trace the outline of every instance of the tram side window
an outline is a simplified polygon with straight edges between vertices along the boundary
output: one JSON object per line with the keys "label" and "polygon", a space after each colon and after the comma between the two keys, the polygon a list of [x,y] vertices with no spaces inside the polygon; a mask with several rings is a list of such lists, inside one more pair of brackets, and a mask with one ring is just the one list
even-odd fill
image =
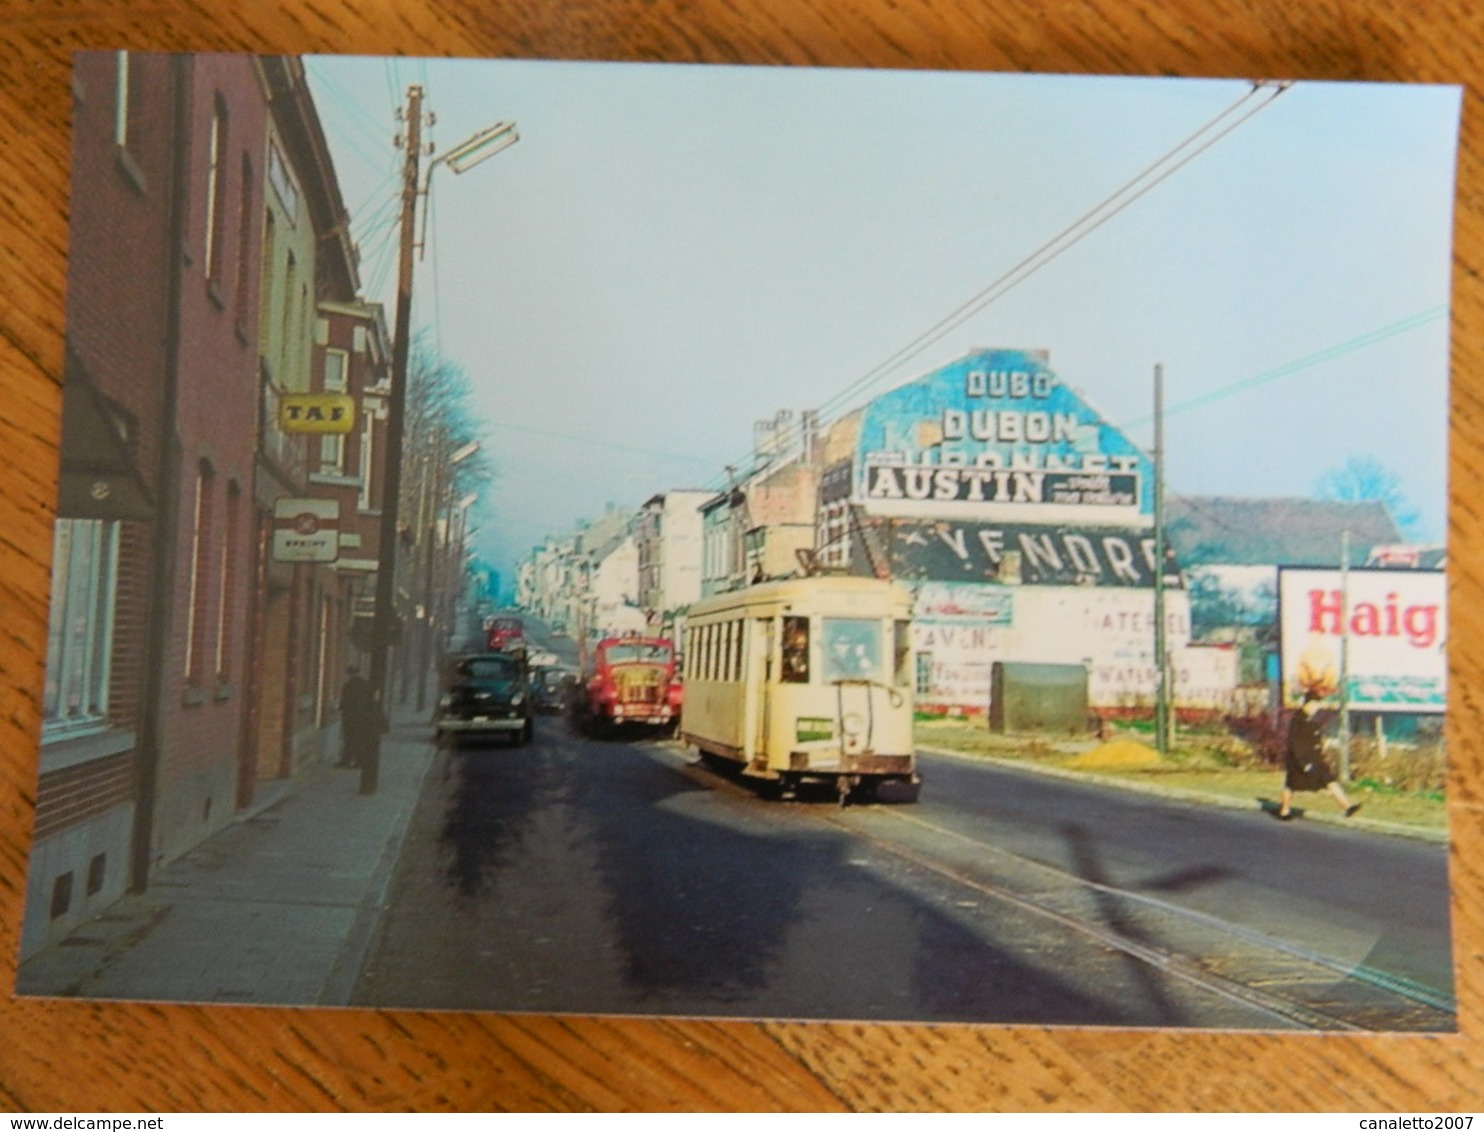
{"label": "tram side window", "polygon": [[735,623],[732,664],[733,668],[733,679],[741,681],[743,674],[743,642],[745,627],[745,621],[739,619]]}
{"label": "tram side window", "polygon": [[810,642],[808,617],[783,617],[782,681],[792,683],[809,683],[809,660]]}
{"label": "tram side window", "polygon": [[915,675],[911,667],[911,639],[910,622],[903,620],[897,620],[893,623],[894,633],[894,685],[900,688],[913,686]]}

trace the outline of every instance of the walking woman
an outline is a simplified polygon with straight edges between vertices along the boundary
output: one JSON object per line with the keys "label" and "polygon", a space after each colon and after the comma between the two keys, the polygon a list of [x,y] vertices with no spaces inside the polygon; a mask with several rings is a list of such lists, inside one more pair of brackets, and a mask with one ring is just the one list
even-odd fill
{"label": "walking woman", "polygon": [[1327,790],[1334,797],[1346,817],[1352,817],[1360,808],[1360,803],[1352,804],[1335,776],[1323,759],[1322,746],[1322,728],[1317,718],[1320,696],[1312,690],[1305,693],[1302,705],[1291,717],[1286,750],[1284,783],[1277,817],[1285,822],[1294,818],[1291,808],[1293,792]]}

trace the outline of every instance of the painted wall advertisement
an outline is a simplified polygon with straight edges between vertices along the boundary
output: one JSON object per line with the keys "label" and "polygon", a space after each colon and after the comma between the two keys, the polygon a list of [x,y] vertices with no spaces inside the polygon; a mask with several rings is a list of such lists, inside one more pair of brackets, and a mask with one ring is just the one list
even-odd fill
{"label": "painted wall advertisement", "polygon": [[[967,591],[986,587],[937,584],[920,587],[912,630],[924,687],[918,698],[923,707],[984,711],[989,705],[992,664],[997,660],[1085,666],[1089,673],[1089,705],[1103,711],[1151,706],[1155,697],[1154,624],[1152,592],[1100,587],[1041,588],[1031,587],[1003,588],[993,595],[1004,603],[976,607]],[[1237,654],[1233,648],[1190,645],[1189,598],[1183,590],[1167,593],[1166,623],[1177,705],[1190,708],[1229,709],[1237,686]]]}
{"label": "painted wall advertisement", "polygon": [[976,352],[876,398],[864,411],[858,436],[856,498],[872,514],[885,515],[1015,519],[1027,522],[1139,523],[1152,514],[1152,478],[1149,458],[1049,369],[1046,351],[997,349]]}
{"label": "painted wall advertisement", "polygon": [[1310,689],[1327,698],[1337,695],[1343,672],[1347,678],[1349,706],[1353,709],[1392,712],[1442,713],[1446,705],[1446,583],[1443,571],[1382,569],[1315,569],[1282,568],[1279,572],[1279,604],[1281,672],[1285,700],[1293,705]]}

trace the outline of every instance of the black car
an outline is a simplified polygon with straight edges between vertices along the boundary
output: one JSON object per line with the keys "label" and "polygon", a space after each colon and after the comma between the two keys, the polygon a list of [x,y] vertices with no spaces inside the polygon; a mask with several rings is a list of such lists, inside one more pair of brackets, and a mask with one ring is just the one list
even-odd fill
{"label": "black car", "polygon": [[579,678],[577,669],[562,665],[549,665],[533,669],[531,681],[535,710],[543,714],[561,714],[565,712]]}
{"label": "black car", "polygon": [[533,736],[533,699],[524,660],[507,653],[482,653],[457,658],[450,664],[435,720],[438,737],[488,736],[495,734],[510,735],[515,745],[527,744]]}

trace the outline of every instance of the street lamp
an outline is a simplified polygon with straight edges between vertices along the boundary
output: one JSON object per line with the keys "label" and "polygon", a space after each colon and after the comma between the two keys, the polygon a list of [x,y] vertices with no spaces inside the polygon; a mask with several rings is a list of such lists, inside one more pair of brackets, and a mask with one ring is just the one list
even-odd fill
{"label": "street lamp", "polygon": [[[459,145],[433,160],[429,165],[423,187],[424,197],[430,192],[433,171],[440,165],[446,165],[456,174],[460,174],[490,158],[517,142],[519,138],[515,122],[499,122],[480,131]],[[419,250],[425,248],[428,214],[425,208],[422,222],[423,226],[422,238],[419,243]]]}
{"label": "street lamp", "polygon": [[460,174],[509,147],[519,140],[516,124],[508,121],[497,123],[480,131],[433,162],[429,169],[429,176],[438,163],[446,164],[455,174]]}
{"label": "street lamp", "polygon": [[[380,527],[370,679],[382,712],[388,714],[388,660],[395,627],[394,599],[398,519],[409,348],[416,214],[416,204],[420,189],[419,168],[421,149],[422,87],[415,85],[408,88],[405,149],[400,222],[399,269],[391,380],[387,416],[387,455]],[[428,166],[428,176],[438,164],[447,164],[457,173],[468,169],[512,144],[518,138],[513,123],[500,123],[477,134]],[[374,794],[379,783],[380,738],[362,756],[360,793]]]}

